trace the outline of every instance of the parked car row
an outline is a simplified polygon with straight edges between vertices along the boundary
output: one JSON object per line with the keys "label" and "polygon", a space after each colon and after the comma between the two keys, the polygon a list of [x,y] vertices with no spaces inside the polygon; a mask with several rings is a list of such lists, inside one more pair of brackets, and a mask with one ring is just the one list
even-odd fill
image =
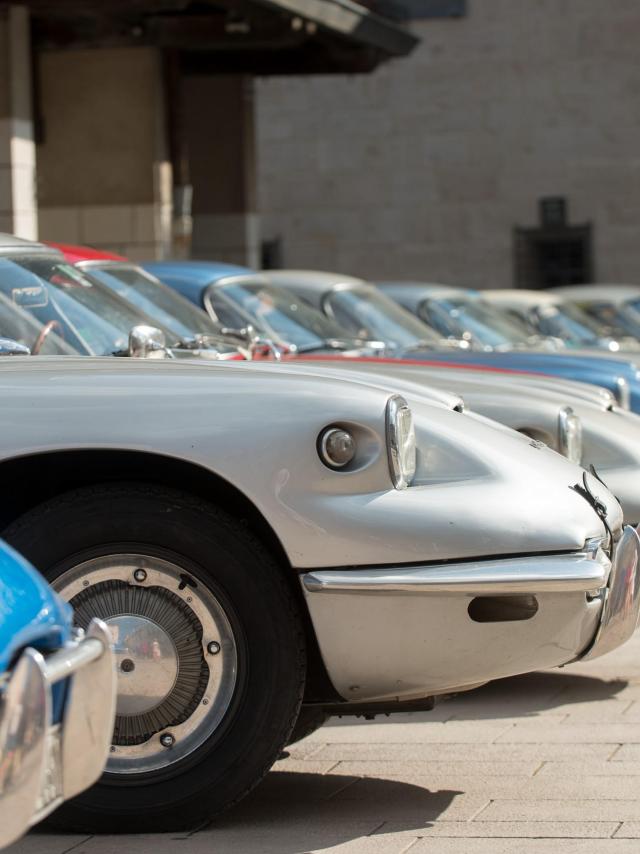
{"label": "parked car row", "polygon": [[[459,317],[464,295],[434,294],[461,326],[438,326],[430,311],[410,313],[401,292],[342,276],[300,271],[255,271],[206,262],[157,262],[140,267],[124,258],[71,246],[48,247],[3,236],[0,240],[0,335],[2,408],[0,413],[0,536],[44,574],[54,593],[28,575],[50,606],[54,628],[5,626],[0,728],[3,768],[19,767],[34,794],[0,840],[4,845],[65,800],[49,822],[87,832],[191,828],[235,803],[259,782],[286,745],[312,732],[331,714],[366,716],[432,708],[436,702],[490,680],[605,654],[627,640],[636,628],[640,606],[638,563],[640,509],[639,376],[631,351],[563,352],[556,343],[500,314],[496,335],[523,339],[488,352],[476,342],[493,314],[476,295],[466,327]],[[38,732],[54,732],[63,749],[43,748],[30,764],[18,760],[32,749],[26,730],[10,724],[16,694],[26,686],[22,661],[37,661],[42,697]],[[93,701],[81,704],[94,741],[74,757],[69,747],[83,682],[92,683]],[[7,549],[0,587],[10,604],[19,582],[5,564],[22,560]],[[13,776],[0,773],[0,819],[12,808]],[[65,669],[55,663],[78,648],[83,664]],[[29,626],[34,614],[7,610]]]}

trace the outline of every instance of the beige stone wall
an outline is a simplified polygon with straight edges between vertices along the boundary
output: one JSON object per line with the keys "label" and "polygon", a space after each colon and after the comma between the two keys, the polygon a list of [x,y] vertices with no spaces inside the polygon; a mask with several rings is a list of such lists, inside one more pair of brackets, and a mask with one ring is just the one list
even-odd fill
{"label": "beige stone wall", "polygon": [[537,224],[537,199],[545,195],[567,196],[572,223],[593,222],[595,231],[595,273],[600,280],[640,282],[640,3],[636,0],[468,0],[469,16],[452,20],[434,20],[413,24],[423,41],[410,58],[386,64],[370,76],[269,79],[257,83],[259,192],[263,237],[283,239],[285,264],[341,270],[370,277],[408,277],[481,286],[511,286],[513,267],[512,227]]}
{"label": "beige stone wall", "polygon": [[134,49],[46,52],[39,57],[38,68],[43,139],[38,148],[39,225],[42,239],[90,245],[123,253],[133,258],[148,258],[163,254],[169,248],[171,225],[171,172],[164,145],[161,71],[158,52],[152,49]]}

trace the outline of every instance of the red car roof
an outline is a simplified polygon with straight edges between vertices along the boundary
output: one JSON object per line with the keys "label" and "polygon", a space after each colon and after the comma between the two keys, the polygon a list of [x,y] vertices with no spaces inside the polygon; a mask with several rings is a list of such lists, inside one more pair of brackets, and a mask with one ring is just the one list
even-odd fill
{"label": "red car roof", "polygon": [[69,263],[74,264],[84,261],[92,261],[96,260],[105,261],[128,261],[125,257],[113,253],[101,251],[88,247],[44,241],[46,244],[60,251]]}

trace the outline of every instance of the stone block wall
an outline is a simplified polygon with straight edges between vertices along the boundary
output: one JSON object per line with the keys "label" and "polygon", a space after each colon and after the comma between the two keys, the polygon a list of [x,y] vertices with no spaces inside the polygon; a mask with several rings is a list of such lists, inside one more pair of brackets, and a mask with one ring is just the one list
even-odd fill
{"label": "stone block wall", "polygon": [[537,225],[537,199],[546,196],[565,196],[572,224],[593,223],[595,276],[602,281],[640,281],[640,65],[638,58],[640,3],[630,0],[469,0],[466,17],[413,23],[423,42],[410,57],[383,65],[371,75],[264,79],[256,85],[259,199],[264,239],[281,238],[286,266],[333,269],[373,278],[414,278],[481,286],[511,286],[513,279],[513,228]]}

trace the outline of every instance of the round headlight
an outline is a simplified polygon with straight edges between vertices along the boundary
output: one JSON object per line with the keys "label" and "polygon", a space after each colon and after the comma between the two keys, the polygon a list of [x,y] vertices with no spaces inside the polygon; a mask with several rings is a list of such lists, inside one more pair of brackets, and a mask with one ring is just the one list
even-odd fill
{"label": "round headlight", "polygon": [[338,469],[342,468],[352,461],[356,452],[356,443],[354,437],[346,430],[336,427],[329,427],[320,434],[318,441],[318,449],[320,457],[323,463],[329,467],[334,469]]}
{"label": "round headlight", "polygon": [[395,489],[404,489],[411,483],[415,475],[416,467],[416,452],[415,433],[411,411],[406,401],[400,396],[394,396],[388,400],[386,411],[386,436],[390,473]]}
{"label": "round headlight", "polygon": [[574,413],[570,407],[566,407],[560,411],[559,418],[559,444],[561,453],[572,462],[579,464],[582,458],[582,423],[580,417]]}

